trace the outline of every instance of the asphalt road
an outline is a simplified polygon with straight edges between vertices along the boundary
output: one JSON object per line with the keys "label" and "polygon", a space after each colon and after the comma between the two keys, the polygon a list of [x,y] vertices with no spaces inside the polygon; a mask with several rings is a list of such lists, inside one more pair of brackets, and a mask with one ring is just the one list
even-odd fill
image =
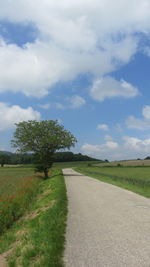
{"label": "asphalt road", "polygon": [[68,267],[113,267],[150,267],[150,200],[141,196],[131,192],[80,174],[70,169],[64,169],[63,171],[67,187],[69,206],[69,210],[67,226],[66,241],[66,246],[64,258],[65,266]]}

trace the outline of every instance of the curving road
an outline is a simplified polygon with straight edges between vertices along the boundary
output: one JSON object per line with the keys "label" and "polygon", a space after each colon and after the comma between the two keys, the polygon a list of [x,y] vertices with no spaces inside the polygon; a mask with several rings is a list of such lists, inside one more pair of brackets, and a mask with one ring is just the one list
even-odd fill
{"label": "curving road", "polygon": [[66,246],[64,258],[65,266],[68,267],[150,267],[150,200],[134,193],[106,183],[101,182],[97,180],[80,174],[71,169],[64,169],[63,171],[67,187],[69,204],[69,210],[67,226],[66,241]]}

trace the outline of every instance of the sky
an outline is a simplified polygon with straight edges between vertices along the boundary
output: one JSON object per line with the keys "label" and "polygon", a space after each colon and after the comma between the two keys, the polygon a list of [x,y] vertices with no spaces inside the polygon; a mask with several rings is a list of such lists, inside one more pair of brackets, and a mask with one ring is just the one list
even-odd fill
{"label": "sky", "polygon": [[113,160],[143,158],[150,155],[150,0],[75,0],[0,0],[0,150],[13,151],[10,144],[15,128],[15,123],[31,120],[56,120],[75,135],[78,141],[72,152],[81,153],[101,159]]}

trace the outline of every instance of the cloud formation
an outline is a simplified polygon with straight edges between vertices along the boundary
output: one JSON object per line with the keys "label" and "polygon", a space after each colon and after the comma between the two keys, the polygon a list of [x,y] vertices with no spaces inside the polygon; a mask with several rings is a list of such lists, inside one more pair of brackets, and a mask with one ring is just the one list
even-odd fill
{"label": "cloud formation", "polygon": [[143,158],[150,154],[150,139],[144,139],[144,140],[134,137],[126,136],[122,138],[122,142],[118,143],[112,140],[110,141],[105,140],[107,141],[105,143],[96,145],[85,143],[87,144],[82,145],[81,150],[83,153],[87,154],[96,158],[102,159],[117,160],[141,158]]}
{"label": "cloud formation", "polygon": [[137,118],[134,116],[129,116],[126,121],[126,125],[127,127],[132,129],[143,130],[143,131],[146,130],[150,129],[150,106],[145,106],[142,111],[143,118],[141,119]]}
{"label": "cloud formation", "polygon": [[86,104],[86,102],[84,98],[78,95],[72,95],[71,97],[67,97],[65,98],[63,103],[57,102],[43,104],[39,104],[38,106],[43,109],[46,109],[53,108],[61,110],[70,109],[76,109],[80,108]]}
{"label": "cloud formation", "polygon": [[1,102],[0,105],[0,131],[2,131],[10,129],[14,127],[15,127],[15,123],[22,122],[20,121],[36,120],[40,120],[40,113],[32,108],[33,107],[29,107],[25,109],[17,105],[10,106],[10,105]]}
{"label": "cloud formation", "polygon": [[103,101],[107,98],[119,97],[130,98],[137,96],[139,93],[138,89],[129,83],[123,80],[122,81],[118,81],[111,77],[108,76],[101,79],[95,80],[92,87],[90,89],[90,93],[93,99],[99,101]]}
{"label": "cloud formation", "polygon": [[104,124],[98,124],[97,127],[98,130],[108,131],[109,129],[108,125]]}
{"label": "cloud formation", "polygon": [[75,95],[73,96],[69,99],[68,100],[70,103],[70,108],[76,109],[82,107],[84,105],[85,105],[86,102],[84,98],[78,95]]}
{"label": "cloud formation", "polygon": [[[29,0],[6,0],[1,2],[0,16],[0,20],[6,20],[11,22],[20,24],[31,23],[37,30],[38,35],[35,43],[26,43],[23,47],[19,47],[15,44],[8,44],[1,36],[0,49],[0,92],[8,91],[17,92],[22,92],[28,96],[41,97],[46,95],[54,84],[60,81],[67,81],[73,79],[80,73],[90,73],[94,76],[96,81],[101,77],[110,73],[131,60],[134,54],[138,51],[139,37],[136,33],[141,33],[148,35],[150,31],[150,4],[149,0],[130,0],[125,1],[115,0],[114,1],[108,0],[63,0],[59,1],[49,0]],[[127,88],[129,84],[125,83],[120,85],[126,91],[135,90]],[[109,94],[103,94],[98,96],[98,100],[102,101]],[[116,97],[116,88],[111,94]],[[125,97],[118,88],[119,95]],[[120,86],[116,84],[117,88]]]}

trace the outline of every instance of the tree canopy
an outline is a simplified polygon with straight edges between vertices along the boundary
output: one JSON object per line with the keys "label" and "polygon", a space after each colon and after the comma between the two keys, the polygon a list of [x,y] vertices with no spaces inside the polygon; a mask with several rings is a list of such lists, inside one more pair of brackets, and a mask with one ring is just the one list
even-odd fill
{"label": "tree canopy", "polygon": [[14,138],[11,142],[13,147],[17,148],[18,152],[33,152],[35,156],[36,167],[38,171],[43,171],[46,179],[48,176],[48,170],[51,166],[53,161],[53,155],[55,151],[62,149],[68,148],[68,149],[72,146],[74,146],[77,141],[71,132],[66,130],[63,125],[59,125],[58,120],[51,120],[39,121],[32,120],[20,122],[16,124],[16,129],[14,133]]}

